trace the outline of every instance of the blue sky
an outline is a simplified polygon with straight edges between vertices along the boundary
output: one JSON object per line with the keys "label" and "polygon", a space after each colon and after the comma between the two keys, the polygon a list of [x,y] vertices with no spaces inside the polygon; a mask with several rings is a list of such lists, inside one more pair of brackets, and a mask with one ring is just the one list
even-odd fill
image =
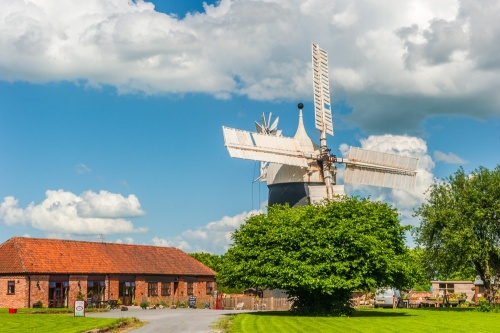
{"label": "blue sky", "polygon": [[218,2],[177,1],[131,2],[119,0],[72,2],[41,0],[26,2],[0,1],[0,181],[0,243],[14,236],[52,237],[95,241],[101,233],[110,242],[176,246],[188,252],[201,251],[223,253],[230,242],[230,233],[250,215],[265,210],[267,191],[265,183],[253,183],[260,167],[252,161],[231,159],[223,145],[222,126],[253,130],[263,111],[280,117],[279,126],[286,136],[294,136],[297,124],[297,102],[303,102],[305,127],[313,141],[319,141],[313,122],[311,58],[311,42],[316,42],[329,53],[335,136],[327,139],[333,154],[341,155],[349,145],[419,157],[417,187],[413,192],[346,185],[347,194],[359,194],[392,203],[400,210],[403,224],[418,225],[411,212],[425,199],[425,191],[435,178],[445,178],[462,166],[469,172],[481,165],[493,169],[500,160],[500,57],[500,24],[497,19],[500,9],[496,1],[485,1],[481,9],[472,1],[415,1],[411,3],[383,0],[375,4],[365,1],[295,1],[225,0]]}

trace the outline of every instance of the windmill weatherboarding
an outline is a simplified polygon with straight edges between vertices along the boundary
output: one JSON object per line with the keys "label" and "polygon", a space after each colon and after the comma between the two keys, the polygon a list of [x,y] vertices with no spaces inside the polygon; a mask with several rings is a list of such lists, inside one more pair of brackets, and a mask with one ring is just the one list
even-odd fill
{"label": "windmill weatherboarding", "polygon": [[267,182],[269,190],[268,205],[287,203],[291,206],[304,205],[318,202],[326,198],[330,199],[337,195],[344,195],[344,186],[336,184],[336,163],[345,164],[344,182],[409,190],[415,186],[416,172],[418,162],[416,158],[367,150],[351,146],[346,159],[331,155],[327,143],[327,135],[333,136],[333,126],[330,99],[327,52],[319,48],[318,44],[312,44],[312,51],[315,124],[320,133],[320,146],[314,144],[305,131],[302,112],[303,104],[299,102],[299,124],[294,137],[284,137],[278,129],[278,118],[271,122],[272,114],[267,118],[262,114],[262,124],[256,123],[256,133],[227,127],[223,127],[225,145],[231,157],[252,160],[261,161],[261,173],[258,180]]}

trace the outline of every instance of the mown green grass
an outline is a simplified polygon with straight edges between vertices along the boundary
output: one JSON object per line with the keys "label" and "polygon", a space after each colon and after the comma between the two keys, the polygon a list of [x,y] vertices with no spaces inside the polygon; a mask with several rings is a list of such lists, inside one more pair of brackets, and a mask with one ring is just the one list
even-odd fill
{"label": "mown green grass", "polygon": [[31,314],[30,311],[22,311],[27,309],[18,309],[18,314],[9,314],[7,309],[0,309],[0,332],[17,332],[21,333],[30,332],[47,332],[74,333],[87,331],[96,328],[112,327],[125,320],[124,318],[119,319],[82,317],[75,317],[71,314],[63,314],[55,312],[51,314]]}
{"label": "mown green grass", "polygon": [[368,309],[356,311],[354,315],[349,317],[314,317],[294,316],[289,313],[281,312],[238,314],[235,318],[230,332],[235,333],[281,332],[285,333],[300,332],[308,333],[317,332],[358,332],[362,333],[373,332],[401,332],[410,333],[433,332],[445,333],[468,332],[483,333],[500,332],[500,313],[488,313],[478,312],[473,309],[451,308],[429,308],[427,309]]}

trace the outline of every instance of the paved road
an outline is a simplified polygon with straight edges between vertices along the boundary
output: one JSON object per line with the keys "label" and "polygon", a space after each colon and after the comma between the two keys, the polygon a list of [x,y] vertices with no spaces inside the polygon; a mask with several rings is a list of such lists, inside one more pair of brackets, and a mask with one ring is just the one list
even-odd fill
{"label": "paved road", "polygon": [[131,332],[136,333],[160,333],[164,332],[171,333],[202,333],[215,332],[209,328],[215,322],[224,316],[233,313],[254,312],[256,311],[236,310],[219,310],[197,309],[166,309],[144,310],[137,306],[130,306],[128,311],[114,310],[102,313],[87,313],[86,316],[91,317],[104,317],[108,318],[131,317],[135,317],[143,321],[150,323]]}

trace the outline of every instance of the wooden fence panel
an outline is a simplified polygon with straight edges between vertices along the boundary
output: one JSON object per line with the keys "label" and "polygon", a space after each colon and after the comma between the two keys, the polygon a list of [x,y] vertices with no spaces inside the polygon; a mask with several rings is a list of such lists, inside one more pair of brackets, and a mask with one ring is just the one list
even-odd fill
{"label": "wooden fence panel", "polygon": [[[235,297],[228,296],[222,298],[223,309],[233,309],[256,310],[289,311],[292,303],[286,298],[258,298],[247,296],[239,297]],[[240,307],[241,303],[243,303],[243,307]]]}

